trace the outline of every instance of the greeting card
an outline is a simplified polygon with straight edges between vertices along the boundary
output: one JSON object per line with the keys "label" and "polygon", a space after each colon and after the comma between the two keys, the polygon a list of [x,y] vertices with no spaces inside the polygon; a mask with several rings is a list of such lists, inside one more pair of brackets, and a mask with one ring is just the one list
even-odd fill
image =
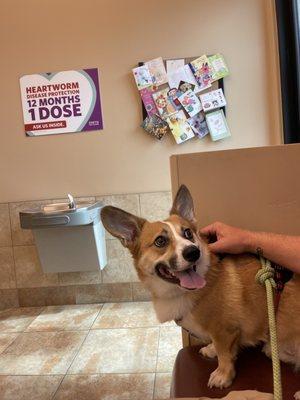
{"label": "greeting card", "polygon": [[231,136],[223,110],[219,110],[206,114],[206,120],[210,133],[212,140],[215,141]]}
{"label": "greeting card", "polygon": [[136,84],[139,90],[152,85],[153,84],[151,75],[149,70],[147,66],[143,65],[144,66],[137,67],[132,70],[133,72]]}
{"label": "greeting card", "polygon": [[190,118],[187,120],[191,127],[193,131],[199,138],[203,138],[205,136],[209,133],[209,130],[206,122],[205,115],[203,111],[200,111],[200,113],[191,118]]}
{"label": "greeting card", "polygon": [[173,89],[169,89],[169,90],[167,93],[169,101],[170,101],[176,110],[178,110],[182,109],[182,106],[178,98],[182,93],[177,89],[175,88],[171,88]]}
{"label": "greeting card", "polygon": [[189,67],[190,65],[191,71],[192,71],[199,86],[200,91],[204,90],[210,87],[211,85],[211,75],[212,73],[209,61],[206,55],[204,55],[190,62]]}
{"label": "greeting card", "polygon": [[179,91],[183,93],[189,90],[190,90],[194,91],[195,87],[196,86],[192,84],[187,82],[181,81],[179,84],[179,88],[178,86]]}
{"label": "greeting card", "polygon": [[152,95],[157,89],[157,87],[155,86],[149,86],[149,87],[142,89],[139,91],[148,116],[150,116],[158,113],[158,111]]}
{"label": "greeting card", "polygon": [[199,91],[199,87],[195,78],[188,64],[187,64],[182,67],[169,73],[168,74],[168,78],[169,86],[173,88],[173,87],[178,88],[180,83],[180,82],[184,82],[189,83],[195,86],[194,92],[198,92]]}
{"label": "greeting card", "polygon": [[216,109],[222,107],[226,105],[226,100],[222,89],[218,89],[203,94],[199,96],[203,109],[205,112]]}
{"label": "greeting card", "polygon": [[229,75],[229,70],[225,62],[223,55],[218,53],[218,54],[213,55],[208,57],[212,72],[212,82],[225,77]]}
{"label": "greeting card", "polygon": [[162,57],[161,57],[154,59],[147,62],[145,64],[148,68],[149,69],[153,84],[158,86],[168,82],[167,74],[165,68]]}
{"label": "greeting card", "polygon": [[181,110],[167,118],[167,122],[173,135],[175,139],[177,144],[179,144],[194,137],[194,134],[192,129],[187,120],[183,111]]}
{"label": "greeting card", "polygon": [[168,133],[170,129],[168,123],[156,115],[152,115],[152,116],[146,118],[143,122],[141,126],[144,130],[157,139],[160,140]]}
{"label": "greeting card", "polygon": [[184,66],[184,59],[175,59],[173,60],[167,60],[166,63],[167,74],[172,73],[174,71],[175,71]]}
{"label": "greeting card", "polygon": [[189,90],[184,93],[178,98],[180,102],[190,117],[192,117],[199,113],[202,108],[201,104],[198,97],[196,95],[192,90]]}
{"label": "greeting card", "polygon": [[168,96],[169,88],[166,88],[162,90],[157,92],[152,95],[156,105],[161,117],[165,119],[166,118],[171,114],[175,113],[177,111],[175,106],[173,105]]}

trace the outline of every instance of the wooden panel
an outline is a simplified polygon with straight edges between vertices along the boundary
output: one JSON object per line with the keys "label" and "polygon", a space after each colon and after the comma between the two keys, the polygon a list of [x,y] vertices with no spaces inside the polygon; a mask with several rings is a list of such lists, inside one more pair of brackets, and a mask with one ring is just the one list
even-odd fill
{"label": "wooden panel", "polygon": [[180,184],[187,184],[194,198],[196,214],[199,224],[204,226],[217,220],[240,227],[248,229],[290,234],[300,234],[300,144],[273,146],[255,148],[198,153],[174,156],[176,160],[172,159],[171,168],[177,168],[177,173],[172,172],[172,186],[175,193]]}

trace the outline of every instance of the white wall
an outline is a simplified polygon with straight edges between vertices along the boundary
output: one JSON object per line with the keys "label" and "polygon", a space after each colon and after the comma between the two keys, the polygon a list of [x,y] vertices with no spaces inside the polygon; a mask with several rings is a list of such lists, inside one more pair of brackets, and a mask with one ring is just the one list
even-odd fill
{"label": "white wall", "polygon": [[[0,202],[59,197],[69,192],[77,195],[170,190],[169,167],[170,154],[232,148],[278,144],[281,139],[276,41],[274,37],[274,18],[270,0],[212,0],[208,2],[196,0],[153,0],[147,3],[136,0],[113,1],[109,0],[43,0],[3,0],[1,4],[0,26],[1,34],[1,88],[0,107],[1,111],[0,186]],[[225,56],[231,71],[231,76],[225,79],[225,87],[228,104],[228,121],[233,137],[218,143],[213,143],[208,139],[201,141],[194,140],[182,145],[176,145],[171,137],[162,143],[150,139],[139,126],[141,121],[141,110],[139,98],[130,71],[139,60],[145,60],[160,56],[167,58],[194,56],[221,51]],[[24,137],[18,78],[22,75],[41,72],[84,68],[98,67],[100,71],[100,80],[105,130],[96,132],[33,138]]]}

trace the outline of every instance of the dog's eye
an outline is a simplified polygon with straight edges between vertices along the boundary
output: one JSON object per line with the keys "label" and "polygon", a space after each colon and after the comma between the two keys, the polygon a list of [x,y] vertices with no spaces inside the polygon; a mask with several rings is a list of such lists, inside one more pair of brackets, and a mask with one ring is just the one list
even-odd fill
{"label": "dog's eye", "polygon": [[163,236],[159,236],[155,239],[154,243],[156,247],[164,247],[167,243],[167,239]]}
{"label": "dog's eye", "polygon": [[184,230],[184,237],[189,240],[193,239],[193,234],[191,230],[191,229],[188,228]]}

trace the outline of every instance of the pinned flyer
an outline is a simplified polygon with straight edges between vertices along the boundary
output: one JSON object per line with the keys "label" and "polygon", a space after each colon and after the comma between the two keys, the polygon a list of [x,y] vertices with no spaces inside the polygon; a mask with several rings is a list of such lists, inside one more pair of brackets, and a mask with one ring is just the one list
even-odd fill
{"label": "pinned flyer", "polygon": [[183,67],[185,62],[184,63],[184,59],[175,59],[173,60],[167,60],[166,63],[167,74],[169,74]]}
{"label": "pinned flyer", "polygon": [[187,120],[185,115],[183,111],[182,110],[172,115],[166,120],[173,135],[175,139],[177,144],[183,143],[184,142],[194,137],[194,134],[192,129]]}
{"label": "pinned flyer", "polygon": [[223,110],[218,110],[213,112],[206,114],[206,120],[207,124],[212,140],[215,141],[226,138],[231,136]]}
{"label": "pinned flyer", "polygon": [[145,108],[147,113],[149,117],[153,115],[158,113],[158,111],[156,105],[152,96],[155,91],[158,88],[155,86],[150,86],[146,88],[144,88],[139,91]]}
{"label": "pinned flyer", "polygon": [[204,90],[210,87],[211,85],[211,77],[212,73],[209,61],[206,55],[204,55],[192,61],[191,61],[189,65],[193,74],[194,74],[196,80],[199,86],[200,91]]}
{"label": "pinned flyer", "polygon": [[162,120],[159,116],[155,115],[146,118],[143,122],[141,126],[144,130],[154,137],[159,140],[162,140],[165,135],[170,131],[169,126],[166,121]]}
{"label": "pinned flyer", "polygon": [[196,79],[191,70],[188,64],[186,64],[186,65],[169,73],[168,74],[168,78],[169,86],[172,88],[178,88],[181,82],[189,83],[190,84],[194,86],[194,90],[196,93],[200,90],[199,89]]}
{"label": "pinned flyer", "polygon": [[165,68],[162,57],[157,58],[149,61],[145,63],[145,66],[147,66],[149,70],[152,80],[153,84],[157,86],[164,84],[168,82],[167,74]]}
{"label": "pinned flyer", "polygon": [[226,100],[222,89],[218,89],[203,94],[199,96],[203,109],[205,112],[213,110],[218,108],[223,107],[226,105]]}
{"label": "pinned flyer", "polygon": [[191,118],[200,112],[202,108],[201,104],[198,98],[195,93],[191,90],[189,90],[185,92],[178,98],[180,102]]}
{"label": "pinned flyer", "polygon": [[178,110],[182,109],[182,106],[179,100],[179,97],[182,93],[178,90],[175,88],[171,88],[173,89],[169,89],[169,90],[167,93],[169,101],[170,101],[176,110]]}
{"label": "pinned flyer", "polygon": [[212,72],[212,82],[216,81],[229,75],[229,70],[224,59],[223,55],[218,53],[218,54],[213,55],[208,57]]}
{"label": "pinned flyer", "polygon": [[150,86],[153,84],[151,75],[149,70],[147,66],[146,65],[142,65],[144,66],[137,67],[132,70],[135,80],[137,86],[139,90]]}
{"label": "pinned flyer", "polygon": [[154,93],[153,94],[153,98],[160,115],[163,119],[167,118],[170,115],[176,112],[176,108],[170,100],[168,95],[169,89],[170,88],[166,88],[158,92]]}
{"label": "pinned flyer", "polygon": [[187,120],[196,136],[197,136],[202,139],[205,136],[209,133],[209,131],[205,117],[205,115],[203,111],[200,112],[200,113],[193,117]]}

